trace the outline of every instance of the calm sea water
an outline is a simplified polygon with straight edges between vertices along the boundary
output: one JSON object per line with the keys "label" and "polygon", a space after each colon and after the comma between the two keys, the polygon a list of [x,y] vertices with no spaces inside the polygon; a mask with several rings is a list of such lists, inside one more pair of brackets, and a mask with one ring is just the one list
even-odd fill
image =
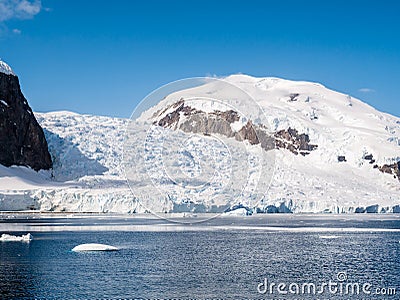
{"label": "calm sea water", "polygon": [[[169,222],[154,218],[63,216],[54,217],[20,216],[13,218],[2,214],[0,224],[0,233],[24,234],[30,232],[35,239],[29,243],[19,242],[0,242],[0,294],[2,298],[17,299],[87,299],[109,298],[113,299],[130,298],[163,299],[392,299],[400,299],[400,220],[398,216],[302,216],[285,215],[218,218],[190,225]],[[334,283],[370,285],[370,295],[361,291],[359,295],[334,293],[324,290],[322,294],[300,293],[302,284],[314,283],[317,288],[330,280]],[[76,253],[70,250],[81,243],[103,243],[119,247],[121,251]],[[271,292],[265,290],[266,282],[271,289],[270,283],[285,283],[287,294],[279,294],[275,286]],[[392,293],[396,289],[396,295],[377,295],[378,292]]]}

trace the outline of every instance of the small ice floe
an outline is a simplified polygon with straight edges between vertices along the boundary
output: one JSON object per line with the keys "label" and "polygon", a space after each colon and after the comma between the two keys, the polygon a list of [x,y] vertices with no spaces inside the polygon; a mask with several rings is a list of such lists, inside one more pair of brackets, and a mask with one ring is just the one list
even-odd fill
{"label": "small ice floe", "polygon": [[92,243],[88,243],[86,244],[82,244],[77,246],[72,249],[72,251],[76,252],[87,251],[115,251],[119,250],[119,249],[113,246],[102,244]]}
{"label": "small ice floe", "polygon": [[13,241],[30,242],[32,240],[32,236],[29,232],[28,234],[20,236],[16,236],[7,234],[2,234],[0,238],[0,241],[4,242],[9,241]]}
{"label": "small ice floe", "polygon": [[238,216],[236,217],[242,216],[246,216],[248,215],[248,211],[244,208],[239,208],[237,209],[226,212],[225,212],[220,216]]}
{"label": "small ice floe", "polygon": [[322,239],[335,239],[340,238],[340,236],[334,235],[319,235],[319,238]]}

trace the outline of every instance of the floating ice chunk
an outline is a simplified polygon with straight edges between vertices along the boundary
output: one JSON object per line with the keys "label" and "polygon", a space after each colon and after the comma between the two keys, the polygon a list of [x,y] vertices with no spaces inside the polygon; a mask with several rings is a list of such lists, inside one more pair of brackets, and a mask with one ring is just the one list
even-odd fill
{"label": "floating ice chunk", "polygon": [[248,215],[248,211],[244,208],[240,208],[227,212],[225,212],[221,215],[224,216],[244,216]]}
{"label": "floating ice chunk", "polygon": [[72,251],[76,252],[85,251],[115,251],[119,250],[119,249],[113,246],[102,244],[92,243],[88,243],[86,244],[82,244],[77,246],[72,249]]}
{"label": "floating ice chunk", "polygon": [[334,235],[319,235],[319,238],[322,239],[335,239],[340,238],[340,236]]}
{"label": "floating ice chunk", "polygon": [[32,236],[29,232],[28,234],[20,236],[16,236],[7,234],[2,234],[0,238],[0,241],[4,242],[7,241],[15,241],[30,242],[32,240]]}

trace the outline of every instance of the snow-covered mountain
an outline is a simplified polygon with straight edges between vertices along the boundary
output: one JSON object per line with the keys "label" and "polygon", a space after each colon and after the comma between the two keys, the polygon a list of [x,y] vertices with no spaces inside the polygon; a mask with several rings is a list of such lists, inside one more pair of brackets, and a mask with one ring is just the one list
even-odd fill
{"label": "snow-covered mountain", "polygon": [[[255,100],[265,114],[263,119],[250,109],[241,106],[241,99],[229,94],[233,104],[229,107],[207,101],[191,101],[191,96],[203,92],[217,99],[222,96],[217,82],[207,83],[199,87],[175,92],[144,112],[137,122],[115,118],[75,114],[69,112],[35,113],[37,120],[44,129],[53,162],[53,170],[38,173],[22,167],[0,168],[0,210],[29,208],[56,211],[137,212],[149,209],[159,211],[212,211],[219,204],[202,197],[194,199],[185,182],[180,182],[184,188],[177,188],[176,183],[165,180],[162,169],[155,159],[158,149],[150,153],[141,153],[136,160],[136,171],[151,172],[152,185],[146,185],[144,181],[129,180],[131,191],[126,183],[122,159],[126,126],[138,132],[145,130],[141,124],[152,124],[155,133],[150,137],[156,140],[162,136],[164,145],[173,145],[176,138],[196,137],[196,142],[187,144],[189,151],[181,152],[183,160],[176,165],[194,179],[197,167],[192,161],[209,161],[211,157],[217,162],[215,167],[219,172],[217,183],[224,183],[224,179],[229,172],[223,169],[227,152],[223,145],[228,145],[236,160],[246,159],[240,149],[255,151],[260,149],[274,156],[274,171],[270,173],[269,188],[262,201],[257,203],[258,211],[324,212],[362,212],[366,210],[373,212],[398,212],[400,201],[400,119],[378,111],[357,99],[328,89],[317,83],[291,81],[275,78],[256,78],[244,75],[232,75],[223,80],[239,87]],[[234,199],[229,205],[249,204],[233,186],[225,189],[211,183],[214,190],[204,190],[204,195],[211,198],[218,193],[223,193],[226,199]],[[214,136],[224,142],[211,154],[207,152]],[[137,140],[130,139],[131,145],[143,144],[142,135],[136,135]],[[255,165],[247,174],[257,174]],[[158,194],[153,191],[155,186],[160,190]],[[149,161],[150,154],[155,156]]]}
{"label": "snow-covered mountain", "polygon": [[[262,210],[277,210],[303,212],[320,211],[341,212],[354,211],[359,207],[358,211],[369,210],[390,210],[400,202],[400,155],[399,150],[400,122],[399,118],[380,112],[359,100],[328,89],[320,84],[307,82],[297,82],[276,78],[256,78],[244,75],[234,75],[225,78],[223,82],[216,80],[194,88],[180,90],[167,96],[155,106],[142,113],[138,120],[145,122],[149,122],[168,131],[162,135],[171,138],[170,146],[176,144],[180,137],[176,134],[171,136],[168,130],[205,135],[202,139],[206,140],[208,135],[224,136],[233,140],[243,140],[255,147],[259,144],[268,151],[272,140],[275,157],[274,175],[265,196],[260,204]],[[168,180],[171,176],[165,172],[159,172],[152,179],[153,185],[159,187],[173,199],[182,199],[192,203],[197,201],[187,190],[174,187],[167,189],[159,182]],[[239,196],[234,185],[228,188],[230,197],[251,207],[254,203],[247,198]],[[252,171],[246,173],[237,168],[238,178],[247,177]],[[224,82],[240,88],[243,92],[227,87]],[[235,161],[247,159],[241,152]],[[179,173],[178,166],[174,170],[170,167],[169,173]],[[214,193],[207,198],[214,199],[218,193]],[[167,206],[164,210],[169,210],[176,206]],[[256,103],[248,102],[247,95]],[[206,206],[211,207],[214,203],[210,202]],[[223,104],[217,99],[225,99]],[[257,105],[262,109],[253,109]]]}

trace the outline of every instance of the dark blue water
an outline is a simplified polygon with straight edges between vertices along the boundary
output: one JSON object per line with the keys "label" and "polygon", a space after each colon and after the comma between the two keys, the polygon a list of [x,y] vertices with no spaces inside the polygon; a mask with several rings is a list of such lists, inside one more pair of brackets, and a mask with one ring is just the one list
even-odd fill
{"label": "dark blue water", "polygon": [[[77,218],[71,219],[63,218],[2,220],[0,234],[21,228],[29,229],[35,239],[31,243],[15,242],[0,242],[0,293],[2,298],[17,299],[96,299],[103,298],[196,299],[400,299],[400,232],[392,229],[400,229],[399,219],[339,219],[319,217],[218,218],[194,227],[190,225],[175,226],[159,220],[120,218]],[[303,294],[290,294],[279,295],[276,289],[271,293],[260,294],[256,287],[262,282],[293,284],[312,283],[321,284],[330,280],[338,282],[337,276],[338,272],[345,272],[347,277],[343,283],[371,284],[370,294],[346,295],[324,291],[323,295]],[[119,247],[121,251],[76,253],[70,250],[76,245],[90,242],[110,244]],[[286,228],[303,228],[297,231],[261,229],[265,226],[282,226]],[[396,288],[396,295],[376,295],[376,290]],[[318,232],[318,228],[332,228],[332,232]],[[12,232],[18,236],[29,231]],[[364,230],[354,231],[357,226]],[[140,224],[149,225],[143,229]]]}

